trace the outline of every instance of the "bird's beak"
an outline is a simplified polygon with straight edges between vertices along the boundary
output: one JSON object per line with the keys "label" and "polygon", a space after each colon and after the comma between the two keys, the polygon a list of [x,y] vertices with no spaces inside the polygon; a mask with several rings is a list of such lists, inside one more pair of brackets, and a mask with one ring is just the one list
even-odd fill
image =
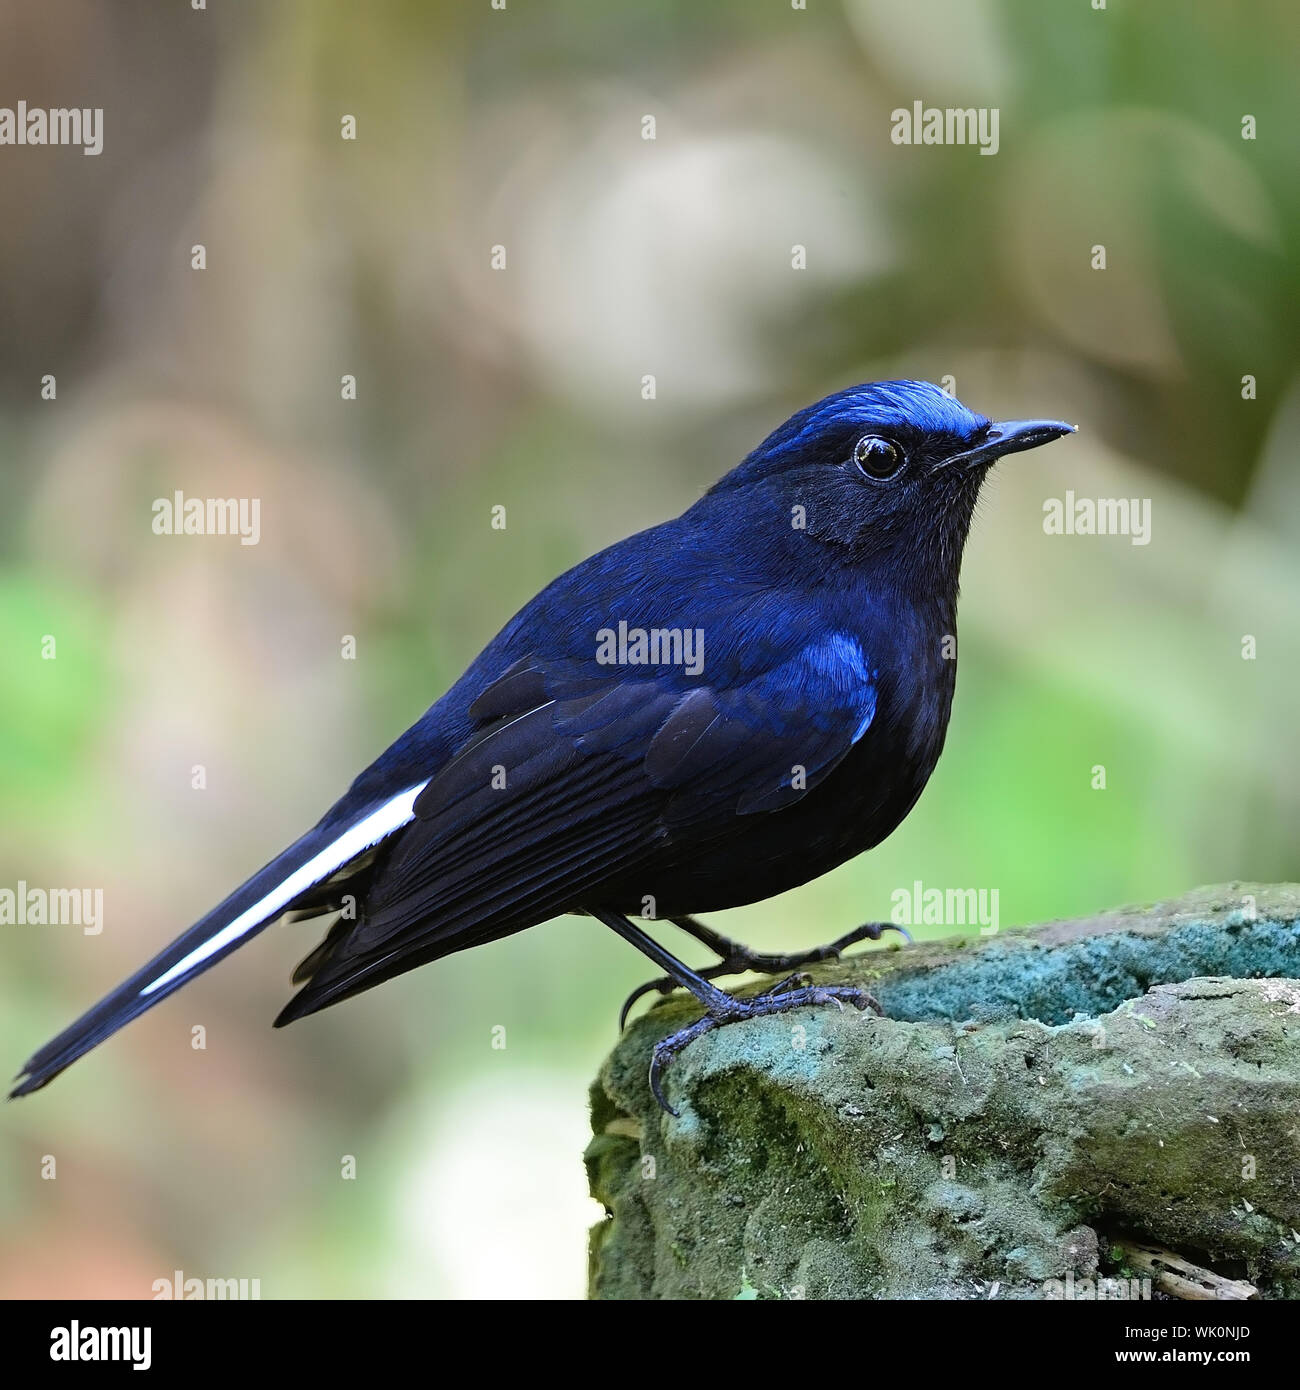
{"label": "bird's beak", "polygon": [[968,466],[990,464],[1001,456],[1034,448],[1076,431],[1076,426],[1062,422],[1047,420],[1021,420],[991,423],[978,445],[948,458],[947,463]]}

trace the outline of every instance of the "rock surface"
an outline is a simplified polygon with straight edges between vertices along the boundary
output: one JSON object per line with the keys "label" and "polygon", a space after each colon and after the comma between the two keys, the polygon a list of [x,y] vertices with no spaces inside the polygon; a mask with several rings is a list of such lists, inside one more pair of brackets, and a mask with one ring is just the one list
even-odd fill
{"label": "rock surface", "polygon": [[877,997],[886,1016],[822,1007],[733,1024],[693,1042],[667,1072],[667,1092],[680,1118],[661,1113],[648,1092],[647,1067],[653,1043],[699,1015],[693,1002],[677,995],[634,1022],[604,1065],[592,1092],[593,1138],[586,1155],[592,1190],[610,1215],[592,1231],[590,1291],[595,1298],[1073,1298],[1142,1292],[1134,1277],[1121,1246],[1157,1246],[1227,1281],[1248,1281],[1264,1298],[1300,1295],[1300,887],[1233,884],[1198,891],[1176,901],[982,938],[977,934],[909,948],[871,951],[812,971],[818,981],[861,984]]}

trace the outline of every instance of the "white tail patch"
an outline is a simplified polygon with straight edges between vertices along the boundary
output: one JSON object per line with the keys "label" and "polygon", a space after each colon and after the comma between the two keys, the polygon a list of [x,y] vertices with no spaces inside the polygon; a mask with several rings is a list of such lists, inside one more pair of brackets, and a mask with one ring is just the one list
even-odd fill
{"label": "white tail patch", "polygon": [[337,839],[288,876],[281,884],[140,991],[141,996],[150,994],[174,981],[283,910],[300,894],[321,882],[413,819],[413,806],[427,782],[400,793],[349,828]]}

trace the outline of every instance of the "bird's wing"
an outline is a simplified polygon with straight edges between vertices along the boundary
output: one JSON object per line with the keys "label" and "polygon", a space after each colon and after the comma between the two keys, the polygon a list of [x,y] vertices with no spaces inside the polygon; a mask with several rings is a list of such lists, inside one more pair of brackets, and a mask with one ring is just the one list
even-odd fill
{"label": "bird's wing", "polygon": [[575,660],[521,659],[482,692],[469,711],[480,725],[425,786],[414,806],[414,819],[396,835],[374,871],[359,920],[336,929],[307,986],[286,1007],[276,1023],[289,1022],[449,952],[521,929],[593,900],[601,885],[660,859],[678,835],[701,846],[714,836],[742,831],[745,816],[776,812],[800,799],[836,767],[872,722],[876,689],[863,654],[854,639],[831,634],[740,681],[691,681],[677,668],[626,668]]}

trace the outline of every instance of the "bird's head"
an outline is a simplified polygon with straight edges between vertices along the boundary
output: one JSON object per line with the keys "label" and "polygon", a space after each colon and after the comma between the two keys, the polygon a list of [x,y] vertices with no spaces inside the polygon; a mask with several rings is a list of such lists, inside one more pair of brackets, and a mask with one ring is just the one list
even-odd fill
{"label": "bird's head", "polygon": [[998,457],[1039,446],[1075,430],[1070,424],[1049,420],[1021,420],[997,423],[971,411],[934,384],[901,380],[864,384],[834,394],[794,414],[712,489],[713,494],[752,489],[788,516],[792,531],[837,547],[853,563],[887,556],[909,570],[928,568],[932,581],[955,576],[981,484]]}

